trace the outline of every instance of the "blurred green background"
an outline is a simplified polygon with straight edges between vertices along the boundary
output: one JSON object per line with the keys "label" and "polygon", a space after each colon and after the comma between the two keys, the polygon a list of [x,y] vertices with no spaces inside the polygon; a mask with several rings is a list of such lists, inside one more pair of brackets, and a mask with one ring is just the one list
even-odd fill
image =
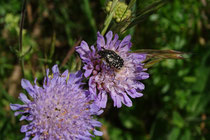
{"label": "blurred green background", "polygon": [[[104,133],[103,137],[95,137],[96,140],[102,139],[107,140],[162,140],[166,139],[171,140],[204,140],[210,139],[210,92],[208,87],[210,85],[210,6],[209,0],[171,0],[171,2],[162,7],[154,14],[128,31],[132,34],[133,49],[172,49],[189,53],[189,57],[184,60],[166,60],[149,69],[150,78],[142,82],[146,85],[143,98],[132,99],[133,103],[133,107],[129,108],[124,106],[121,109],[113,108],[113,103],[110,101],[105,111],[99,119],[103,124],[101,129]],[[47,67],[51,67],[55,64],[59,64],[61,70],[69,69],[75,71],[80,68],[81,63],[77,55],[74,51],[74,47],[82,40],[87,41],[89,45],[94,44],[96,40],[96,32],[102,30],[104,21],[106,16],[105,9],[106,0],[44,0],[29,0],[26,6],[26,17],[24,22],[23,39],[23,44],[24,62],[25,78],[31,81],[36,77],[41,85]],[[20,85],[20,81],[23,77],[17,56],[22,54],[17,52],[18,48],[18,43],[19,25],[22,1],[18,0],[0,0],[0,106],[0,140],[19,140],[25,136],[20,131],[20,126],[26,122],[18,122],[18,117],[14,118],[14,114],[9,107],[9,103],[20,103],[17,97],[22,90]],[[136,0],[135,9],[141,9],[156,0]]]}

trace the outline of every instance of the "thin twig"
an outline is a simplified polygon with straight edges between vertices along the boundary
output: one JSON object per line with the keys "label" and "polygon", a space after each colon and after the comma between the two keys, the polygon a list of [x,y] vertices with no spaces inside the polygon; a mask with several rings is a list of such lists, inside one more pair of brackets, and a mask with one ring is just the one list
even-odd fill
{"label": "thin twig", "polygon": [[62,62],[61,66],[63,67],[68,61],[71,56],[74,52],[75,51],[75,47],[78,46],[81,41],[81,37],[70,50],[69,48],[69,50],[66,56]]}

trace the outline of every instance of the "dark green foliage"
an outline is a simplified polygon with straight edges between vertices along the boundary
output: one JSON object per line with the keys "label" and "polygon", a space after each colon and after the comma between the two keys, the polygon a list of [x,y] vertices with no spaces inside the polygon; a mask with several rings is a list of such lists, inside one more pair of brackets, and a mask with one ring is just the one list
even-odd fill
{"label": "dark green foliage", "polygon": [[[144,81],[146,88],[143,92],[144,96],[133,100],[133,107],[129,108],[124,106],[120,109],[114,108],[110,100],[107,108],[100,118],[103,123],[102,131],[107,132],[103,137],[97,137],[93,139],[130,140],[138,140],[143,139],[162,140],[166,139],[173,140],[188,140],[209,139],[210,123],[210,92],[208,88],[210,84],[210,27],[209,23],[210,4],[205,0],[200,1],[194,0],[182,1],[184,0],[172,0],[163,6],[156,12],[146,19],[130,29],[126,33],[132,33],[133,50],[142,49],[171,49],[184,52],[189,53],[189,57],[184,60],[167,60],[163,61],[149,69],[150,78]],[[94,44],[96,40],[96,32],[102,30],[103,25],[106,15],[104,11],[105,0],[96,1],[81,0],[75,1],[71,0],[65,1],[58,0],[48,1],[39,0],[35,1],[27,1],[26,16],[24,23],[23,38],[23,54],[27,52],[24,58],[24,62],[25,78],[33,81],[34,77],[38,77],[38,82],[41,83],[45,73],[45,69],[58,63],[62,70],[67,69],[74,71],[80,69],[81,63],[76,53],[74,53],[74,46],[78,44],[78,40],[86,40],[89,45]],[[20,0],[0,0],[0,79],[0,140],[19,140],[25,136],[20,132],[20,126],[26,122],[19,122],[18,119],[10,109],[8,104],[21,102],[17,99],[20,92],[23,92],[20,85],[20,81],[22,77],[18,59],[18,43],[19,25],[21,9],[22,4]],[[135,11],[141,10],[156,1],[154,0],[145,1],[139,0],[133,5]],[[133,14],[139,15],[134,12]]]}

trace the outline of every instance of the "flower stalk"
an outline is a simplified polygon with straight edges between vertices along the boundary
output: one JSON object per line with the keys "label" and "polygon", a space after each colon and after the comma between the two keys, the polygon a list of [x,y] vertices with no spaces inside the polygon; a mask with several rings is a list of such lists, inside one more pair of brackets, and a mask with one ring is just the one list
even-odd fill
{"label": "flower stalk", "polygon": [[101,33],[103,36],[105,34],[112,20],[114,14],[117,9],[117,6],[118,0],[114,0],[111,7],[109,15],[107,16],[104,23],[104,27]]}

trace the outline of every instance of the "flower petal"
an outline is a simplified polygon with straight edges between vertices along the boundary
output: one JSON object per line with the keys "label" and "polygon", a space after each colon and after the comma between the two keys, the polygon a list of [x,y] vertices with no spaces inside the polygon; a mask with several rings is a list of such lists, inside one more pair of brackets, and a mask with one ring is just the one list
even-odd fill
{"label": "flower petal", "polygon": [[26,137],[21,140],[29,140],[30,138],[31,137]]}
{"label": "flower petal", "polygon": [[129,97],[125,94],[123,94],[123,96],[124,100],[122,100],[123,104],[124,104],[129,107],[133,106],[132,105],[132,102]]}
{"label": "flower petal", "polygon": [[141,91],[145,89],[145,88],[144,84],[138,81],[136,83],[137,90],[138,89]]}
{"label": "flower petal", "polygon": [[105,46],[105,42],[104,38],[100,33],[99,31],[97,34],[97,46],[100,51],[102,46],[103,48]]}
{"label": "flower petal", "polygon": [[62,76],[63,80],[67,79],[69,71],[68,73],[68,70],[66,70],[62,73],[61,78]]}
{"label": "flower petal", "polygon": [[108,47],[112,39],[113,35],[112,31],[109,31],[106,35],[106,43]]}
{"label": "flower petal", "polygon": [[27,97],[25,94],[21,93],[20,92],[19,99],[25,103],[26,103],[26,104],[31,102]]}
{"label": "flower petal", "polygon": [[136,78],[137,80],[141,80],[148,79],[149,78],[149,74],[145,72],[139,72],[141,73],[137,74]]}
{"label": "flower petal", "polygon": [[96,97],[97,92],[96,89],[96,84],[94,80],[94,77],[90,77],[88,84],[89,84],[89,89],[90,93],[94,96],[92,97]]}
{"label": "flower petal", "polygon": [[107,99],[107,94],[104,90],[103,92],[98,94],[98,100],[97,98],[98,102],[97,102],[99,107],[101,108],[105,108],[106,107]]}
{"label": "flower petal", "polygon": [[93,70],[93,66],[91,65],[85,65],[83,68],[85,71],[84,75],[86,78],[90,76],[91,75]]}
{"label": "flower petal", "polygon": [[39,140],[39,136],[38,135],[34,135],[36,136],[31,139],[33,140]]}
{"label": "flower petal", "polygon": [[10,104],[10,108],[14,111],[18,110],[22,110],[28,106],[26,105],[14,104]]}
{"label": "flower petal", "polygon": [[93,126],[97,127],[101,127],[102,125],[102,123],[98,121],[94,120],[93,121],[92,119],[91,124],[93,124]]}
{"label": "flower petal", "polygon": [[80,57],[83,61],[88,62],[90,61],[90,53],[91,53],[90,49],[88,45],[85,41],[82,41],[80,45],[81,46],[78,46],[75,48],[77,53],[79,53]]}
{"label": "flower petal", "polygon": [[93,131],[95,135],[100,136],[104,135],[102,134],[104,133],[95,129],[93,130],[95,131]]}
{"label": "flower petal", "polygon": [[29,130],[28,127],[30,125],[22,125],[21,128],[21,132],[23,133],[28,131]]}
{"label": "flower petal", "polygon": [[117,106],[115,107],[120,108],[122,105],[122,101],[120,95],[114,90],[116,89],[112,90],[111,96],[114,102],[114,106]]}
{"label": "flower petal", "polygon": [[124,46],[129,44],[131,39],[131,35],[129,35],[125,37],[121,42],[119,46],[119,48],[121,48],[126,47]]}
{"label": "flower petal", "polygon": [[133,98],[142,97],[143,95],[143,94],[136,91],[136,89],[132,89],[130,90],[126,90],[127,94]]}
{"label": "flower petal", "polygon": [[53,75],[55,73],[59,73],[58,65],[54,65],[52,68]]}
{"label": "flower petal", "polygon": [[35,95],[33,86],[31,84],[28,80],[24,79],[21,80],[21,85],[29,94],[32,98],[35,98],[36,95]]}
{"label": "flower petal", "polygon": [[81,82],[82,78],[82,73],[83,75],[82,71],[78,71],[75,73],[71,73],[69,76],[68,84],[73,84]]}
{"label": "flower petal", "polygon": [[119,44],[117,45],[116,43],[118,40],[119,37],[116,33],[115,36],[113,40],[111,42],[110,46],[115,46],[117,48]]}

